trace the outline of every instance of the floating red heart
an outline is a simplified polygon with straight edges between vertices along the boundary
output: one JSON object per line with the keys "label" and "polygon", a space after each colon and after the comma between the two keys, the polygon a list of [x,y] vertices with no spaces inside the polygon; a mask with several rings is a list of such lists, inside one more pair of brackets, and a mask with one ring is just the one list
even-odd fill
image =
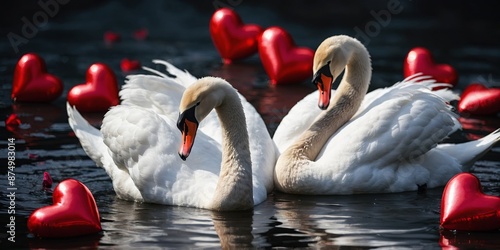
{"label": "floating red heart", "polygon": [[488,88],[481,84],[477,83],[473,83],[466,87],[462,93],[461,98],[458,104],[458,108],[459,112],[464,113],[475,115],[494,115],[500,112],[500,88]]}
{"label": "floating red heart", "polygon": [[75,106],[80,112],[96,112],[107,111],[112,106],[119,104],[118,87],[116,77],[112,70],[104,64],[100,63],[92,64],[87,71],[85,84],[77,85],[70,90],[67,98],[70,105]]}
{"label": "floating red heart", "polygon": [[140,69],[141,65],[139,61],[137,60],[131,60],[127,58],[125,58],[121,60],[120,66],[123,72],[128,72]]}
{"label": "floating red heart", "polygon": [[262,29],[260,26],[253,24],[244,24],[238,14],[232,10],[227,8],[221,8],[214,13],[210,21],[209,27],[212,40],[216,48],[223,59],[224,63],[228,64],[235,60],[241,59],[249,56],[257,52],[257,44],[258,36],[262,33]]}
{"label": "floating red heart", "polygon": [[14,101],[25,102],[50,102],[58,98],[61,94],[63,90],[63,85],[61,80],[52,74],[47,73],[45,62],[39,55],[32,53],[23,55],[17,64],[14,73],[13,85],[11,97]]}
{"label": "floating red heart", "polygon": [[435,63],[429,50],[425,48],[421,47],[416,47],[411,50],[408,54],[404,62],[404,76],[405,78],[414,74],[419,73],[423,73],[423,75],[427,75],[431,76],[439,83],[448,83],[454,86],[457,84],[458,78],[457,73],[453,67],[448,64],[435,64]]}
{"label": "floating red heart", "polygon": [[28,218],[28,228],[31,233],[39,237],[53,237],[51,238],[70,237],[96,233],[102,230],[97,206],[93,196],[89,189],[82,183],[74,179],[67,179],[57,185],[53,193],[53,205],[40,208],[34,211]]}
{"label": "floating red heart", "polygon": [[460,173],[453,177],[447,184],[444,190],[441,203],[441,213],[440,224],[442,228],[450,230],[484,231],[500,229],[500,197],[486,195],[482,192],[482,188],[479,179],[475,176],[469,173]]}
{"label": "floating red heart", "polygon": [[289,33],[279,27],[272,27],[265,30],[259,38],[259,54],[265,70],[270,78],[272,84],[280,84],[297,83],[303,81],[312,75],[312,68],[314,51],[305,47],[297,47]]}

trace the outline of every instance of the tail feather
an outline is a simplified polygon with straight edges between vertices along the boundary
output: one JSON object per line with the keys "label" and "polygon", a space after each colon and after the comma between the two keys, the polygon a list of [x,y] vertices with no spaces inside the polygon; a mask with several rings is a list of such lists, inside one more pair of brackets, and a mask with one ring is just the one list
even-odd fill
{"label": "tail feather", "polygon": [[462,166],[463,171],[469,171],[473,165],[475,161],[482,157],[486,153],[498,142],[500,141],[500,129],[498,129],[486,136],[480,139],[468,142],[457,144],[441,144],[437,146],[440,149],[455,157]]}
{"label": "tail feather", "polygon": [[102,167],[104,166],[103,157],[103,152],[106,152],[106,147],[102,139],[102,135],[100,131],[88,123],[80,114],[75,107],[71,107],[67,102],[68,122],[75,134],[78,138],[84,150],[87,154],[98,166]]}
{"label": "tail feather", "polygon": [[71,107],[67,102],[68,122],[78,138],[84,150],[87,154],[96,164],[104,169],[110,177],[112,179],[113,187],[118,197],[127,200],[142,201],[144,200],[141,193],[127,172],[118,168],[109,154],[107,146],[104,143],[102,135],[100,131],[88,123],[80,114],[75,107]]}

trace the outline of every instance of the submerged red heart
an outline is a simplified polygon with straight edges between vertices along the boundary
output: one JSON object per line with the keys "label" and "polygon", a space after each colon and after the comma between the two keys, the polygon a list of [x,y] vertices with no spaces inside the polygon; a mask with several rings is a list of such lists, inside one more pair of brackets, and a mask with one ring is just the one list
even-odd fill
{"label": "submerged red heart", "polygon": [[44,172],[42,184],[42,187],[45,189],[51,188],[53,183],[53,181],[49,173],[48,172]]}
{"label": "submerged red heart", "polygon": [[280,27],[272,27],[265,30],[259,38],[259,54],[265,70],[270,79],[272,84],[283,84],[298,83],[303,81],[312,75],[312,68],[314,53],[314,51],[309,48],[296,46],[290,34]]}
{"label": "submerged red heart", "polygon": [[137,60],[133,60],[126,58],[125,58],[121,60],[120,65],[121,68],[123,72],[127,72],[134,71],[140,69],[141,65],[139,61]]}
{"label": "submerged red heart", "polygon": [[134,38],[137,40],[144,40],[148,37],[149,33],[148,29],[146,28],[140,28],[142,29],[135,30],[133,33]]}
{"label": "submerged red heart", "polygon": [[475,176],[469,173],[460,173],[452,178],[447,184],[443,192],[441,204],[441,213],[440,224],[443,229],[452,230],[480,231],[495,230],[500,229],[500,197],[490,196],[483,193],[479,179]]}
{"label": "submerged red heart", "polygon": [[38,237],[60,238],[65,237],[71,237],[96,233],[102,230],[97,206],[93,196],[89,189],[82,183],[74,179],[67,179],[58,184],[54,190],[53,195],[53,205],[40,208],[34,211],[28,218],[28,228],[31,233]]}
{"label": "submerged red heart", "polygon": [[108,31],[104,33],[103,37],[105,42],[108,44],[116,43],[120,41],[121,39],[121,35],[118,33],[112,31]]}

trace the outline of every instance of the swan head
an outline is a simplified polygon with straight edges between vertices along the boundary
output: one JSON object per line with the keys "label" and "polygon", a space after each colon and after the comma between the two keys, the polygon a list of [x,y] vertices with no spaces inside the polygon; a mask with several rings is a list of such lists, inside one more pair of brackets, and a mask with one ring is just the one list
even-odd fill
{"label": "swan head", "polygon": [[345,45],[353,39],[347,36],[341,35],[339,36],[333,36],[324,40],[318,47],[315,52],[313,63],[313,78],[312,82],[318,89],[320,94],[318,104],[319,108],[323,110],[327,109],[329,105],[331,97],[331,89],[333,83],[344,70],[347,64],[350,55],[349,46]]}
{"label": "swan head", "polygon": [[181,159],[186,160],[190,153],[195,139],[199,124],[213,109],[220,105],[224,97],[224,90],[219,86],[230,85],[226,81],[220,78],[212,77],[204,77],[195,82],[184,91],[179,108],[179,115],[177,125],[182,134],[182,142],[179,151],[179,155]]}

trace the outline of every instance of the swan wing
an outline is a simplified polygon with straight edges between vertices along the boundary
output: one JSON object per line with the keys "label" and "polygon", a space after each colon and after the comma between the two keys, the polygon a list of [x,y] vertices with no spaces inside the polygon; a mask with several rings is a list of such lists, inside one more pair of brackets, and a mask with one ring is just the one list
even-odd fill
{"label": "swan wing", "polygon": [[[181,140],[176,124],[179,104],[186,87],[195,82],[196,78],[166,62],[155,59],[155,63],[164,65],[168,74],[149,68],[144,68],[152,75],[129,75],[120,93],[122,104],[112,108],[106,114],[100,131],[88,124],[75,109],[68,106],[69,122],[87,154],[100,166],[104,168],[112,179],[114,188],[118,196],[125,199],[175,205],[209,208],[215,189],[218,178],[222,155],[221,150],[222,130],[215,111],[211,112],[199,125],[199,129],[192,153],[186,161],[182,161],[177,153]],[[244,97],[240,95],[247,121],[253,169],[254,204],[262,202],[273,188],[273,170],[277,155],[275,146],[260,115]]]}
{"label": "swan wing", "polygon": [[346,184],[340,192],[391,192],[413,190],[417,188],[416,184],[423,184],[427,183],[436,164],[428,164],[434,159],[438,161],[449,162],[455,169],[457,164],[450,163],[448,157],[434,150],[438,144],[450,134],[459,129],[460,125],[455,115],[441,97],[435,94],[426,86],[407,82],[403,82],[378,92],[376,97],[369,102],[364,104],[361,110],[335,134],[327,142],[318,156],[316,164],[322,173],[323,178],[335,179],[340,183]]}
{"label": "swan wing", "polygon": [[104,168],[104,169],[113,181],[114,190],[118,190],[117,195],[121,198],[130,200],[141,201],[143,200],[142,196],[139,191],[135,186],[132,180],[128,174],[117,167],[108,153],[108,147],[104,144],[102,135],[100,131],[88,123],[80,114],[75,107],[71,107],[67,102],[68,123],[74,132],[87,155],[100,167]]}
{"label": "swan wing", "polygon": [[117,167],[128,173],[136,186],[140,191],[146,202],[150,202],[171,205],[190,206],[204,208],[208,207],[213,196],[219,173],[221,158],[221,151],[220,144],[212,139],[201,131],[199,131],[191,155],[186,161],[182,161],[178,155],[178,148],[181,142],[181,136],[174,122],[167,117],[158,115],[150,110],[139,107],[121,105],[111,109],[106,115],[101,129],[105,143],[109,149],[109,153]]}
{"label": "swan wing", "polygon": [[[186,87],[196,81],[196,78],[191,75],[187,72],[179,69],[166,61],[154,60],[154,63],[165,66],[166,74],[156,70],[146,67],[143,68],[153,74],[146,75],[133,75],[127,76],[125,83],[120,92],[120,96],[124,105],[133,105],[152,110],[158,114],[166,116],[173,120],[177,119],[179,102]],[[208,119],[213,119],[213,115],[212,117]]]}

